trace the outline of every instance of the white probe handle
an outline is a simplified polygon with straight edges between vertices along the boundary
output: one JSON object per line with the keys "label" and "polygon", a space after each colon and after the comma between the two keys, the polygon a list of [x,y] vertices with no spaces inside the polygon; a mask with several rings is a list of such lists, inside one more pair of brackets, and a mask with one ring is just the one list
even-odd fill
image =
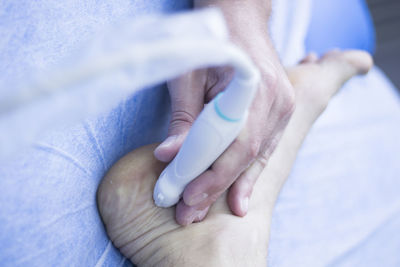
{"label": "white probe handle", "polygon": [[153,197],[157,206],[164,207],[170,207],[176,204],[179,200],[187,184],[188,184],[198,176],[210,167],[213,162],[223,153],[239,134],[247,118],[247,110],[242,118],[234,120],[228,118],[223,115],[218,108],[218,101],[222,93],[212,100],[204,109],[198,117],[191,128],[190,131],[177,155],[161,174],[156,184]]}

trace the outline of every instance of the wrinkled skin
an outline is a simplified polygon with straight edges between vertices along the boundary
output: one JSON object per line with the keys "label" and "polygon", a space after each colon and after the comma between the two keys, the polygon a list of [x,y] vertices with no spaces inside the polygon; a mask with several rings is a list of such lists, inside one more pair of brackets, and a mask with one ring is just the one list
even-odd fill
{"label": "wrinkled skin", "polygon": [[[112,167],[104,178],[98,190],[98,206],[108,234],[114,245],[129,259],[140,266],[266,266],[266,261],[271,215],[277,196],[289,173],[297,152],[310,127],[326,107],[330,99],[343,83],[356,74],[366,73],[373,63],[368,54],[356,51],[342,53],[337,51],[329,53],[319,60],[315,55],[309,55],[300,65],[287,70],[291,81],[296,91],[297,107],[280,142],[265,169],[260,166],[262,173],[256,184],[250,201],[248,214],[244,217],[233,216],[227,203],[227,193],[223,194],[210,209],[204,222],[191,224],[190,222],[203,220],[206,213],[195,211],[185,217],[195,216],[188,221],[179,224],[189,224],[184,228],[175,221],[175,208],[159,208],[154,205],[152,194],[156,180],[166,164],[159,161],[152,155],[156,144],[141,147],[126,155]],[[176,208],[176,212],[187,212],[187,207],[182,208],[180,203]]]}
{"label": "wrinkled skin", "polygon": [[[229,37],[232,42],[246,52],[260,71],[261,77],[254,101],[249,109],[249,116],[246,122],[246,130],[241,132],[231,145],[219,156],[209,169],[201,174],[185,187],[182,200],[185,205],[180,205],[182,212],[177,213],[177,221],[187,221],[193,218],[193,210],[201,210],[206,214],[209,207],[225,192],[229,190],[228,204],[233,214],[243,216],[247,213],[249,200],[254,185],[280,139],[294,109],[295,105],[295,92],[279,59],[269,35],[268,23],[271,10],[271,0],[194,0],[194,8],[217,7],[222,11],[229,31]],[[228,85],[234,74],[232,68],[222,67],[215,67],[190,72],[175,79],[168,83],[171,100],[172,115],[167,138],[154,152],[156,157],[161,161],[168,162],[173,159],[183,142],[191,126],[206,103],[212,99]]]}

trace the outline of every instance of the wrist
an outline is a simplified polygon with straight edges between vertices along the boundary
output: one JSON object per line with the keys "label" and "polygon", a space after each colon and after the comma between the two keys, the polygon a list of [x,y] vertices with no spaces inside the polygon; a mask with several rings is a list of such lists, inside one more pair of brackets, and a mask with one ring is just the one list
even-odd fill
{"label": "wrist", "polygon": [[260,70],[262,74],[263,78],[267,79],[267,84],[271,82],[271,78],[276,78],[278,72],[283,72],[282,66],[280,66],[280,62],[269,33],[269,19],[271,11],[271,0],[194,0],[195,8],[210,7],[217,7],[222,11],[229,31],[229,36],[232,42],[245,51],[249,55]]}
{"label": "wrist", "polygon": [[231,12],[233,11],[238,13],[242,13],[246,10],[253,10],[253,11],[257,10],[261,12],[260,14],[264,15],[268,18],[271,12],[271,0],[194,0],[194,8],[213,7],[218,7],[222,9],[222,11]]}
{"label": "wrist", "polygon": [[194,7],[196,8],[215,7],[220,9],[224,16],[232,36],[238,34],[241,30],[245,35],[254,32],[265,34],[268,30],[268,24],[271,11],[271,0],[198,0],[194,0]]}

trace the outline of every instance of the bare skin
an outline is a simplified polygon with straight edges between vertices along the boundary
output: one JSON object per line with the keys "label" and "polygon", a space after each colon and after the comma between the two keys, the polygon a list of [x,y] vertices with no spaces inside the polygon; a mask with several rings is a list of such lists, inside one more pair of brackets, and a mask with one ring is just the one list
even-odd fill
{"label": "bare skin", "polygon": [[[195,209],[201,209],[205,212],[227,189],[231,188],[230,196],[228,203],[233,213],[239,216],[244,216],[247,212],[247,204],[253,187],[260,174],[260,164],[265,166],[271,154],[282,135],[294,108],[294,91],[291,84],[275,50],[269,34],[269,19],[271,11],[271,0],[193,0],[194,8],[215,7],[222,11],[228,27],[230,40],[248,54],[260,71],[261,81],[255,98],[249,111],[250,115],[246,122],[247,134],[242,133],[212,165],[210,169],[201,174],[185,188],[182,200],[188,208],[186,212],[176,214],[183,217],[177,220],[187,220],[191,217],[190,210]],[[216,67],[190,72],[168,83],[171,100],[172,115],[167,138],[154,152],[155,156],[161,161],[168,162],[173,159],[183,142],[192,124],[207,102],[211,100],[220,92],[224,90],[234,75],[232,68],[222,67]],[[249,169],[249,165],[256,166]]]}
{"label": "bare skin", "polygon": [[[371,56],[363,52],[354,51],[350,52],[332,52],[319,59],[314,55],[310,55],[299,65],[288,70],[288,75],[296,91],[297,107],[280,142],[272,156],[268,165],[263,171],[253,190],[246,217],[233,216],[227,203],[228,194],[223,194],[207,212],[194,212],[181,218],[194,217],[178,223],[188,225],[184,228],[176,222],[174,208],[163,209],[155,206],[152,197],[152,192],[157,178],[166,165],[153,157],[153,151],[157,144],[149,145],[138,149],[125,156],[112,167],[103,180],[98,190],[98,207],[109,236],[117,248],[134,263],[140,266],[266,266],[270,223],[274,205],[281,188],[290,171],[300,145],[313,123],[323,111],[331,98],[346,80],[357,74],[367,73],[372,64]],[[180,206],[186,204],[180,203],[175,212],[188,212],[189,208]],[[206,219],[200,223],[191,224],[192,221],[201,221],[207,213]]]}

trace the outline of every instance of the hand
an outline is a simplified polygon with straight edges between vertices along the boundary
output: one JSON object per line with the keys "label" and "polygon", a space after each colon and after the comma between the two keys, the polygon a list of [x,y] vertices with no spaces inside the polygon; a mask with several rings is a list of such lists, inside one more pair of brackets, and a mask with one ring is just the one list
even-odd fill
{"label": "hand", "polygon": [[[211,1],[222,9],[228,23],[232,41],[246,51],[259,69],[262,76],[260,85],[254,101],[250,109],[249,115],[245,128],[238,137],[214,163],[209,170],[200,175],[186,187],[177,214],[177,221],[187,225],[192,210],[201,210],[205,215],[210,206],[229,188],[228,203],[232,212],[239,216],[244,216],[247,212],[249,199],[254,185],[259,175],[266,165],[271,154],[274,150],[287,124],[294,109],[294,92],[269,38],[268,33],[268,11],[267,6],[252,3],[261,1]],[[178,151],[192,124],[207,102],[214,97],[227,86],[233,76],[233,70],[228,67],[221,67],[198,70],[188,73],[168,83],[171,98],[172,110],[172,118],[170,124],[168,137],[155,151],[155,156],[160,160],[166,162],[171,161]],[[200,1],[203,7],[207,1]]]}
{"label": "hand", "polygon": [[[296,109],[282,138],[268,165],[264,170],[254,190],[248,216],[241,218],[231,216],[226,201],[221,197],[210,210],[206,221],[199,224],[193,224],[188,227],[181,227],[175,223],[173,208],[164,209],[156,207],[152,198],[152,193],[156,180],[165,166],[151,155],[155,145],[139,148],[120,159],[107,173],[100,185],[97,194],[98,207],[110,239],[123,255],[139,266],[197,266],[200,261],[203,266],[266,266],[268,240],[273,209],[280,190],[290,172],[298,150],[309,129],[328,104],[330,99],[346,81],[356,74],[366,73],[372,65],[372,59],[367,53],[358,51],[328,53],[320,59],[313,55],[308,56],[301,64],[288,70],[289,75],[296,91]],[[194,220],[200,220],[202,213],[193,215]]]}

